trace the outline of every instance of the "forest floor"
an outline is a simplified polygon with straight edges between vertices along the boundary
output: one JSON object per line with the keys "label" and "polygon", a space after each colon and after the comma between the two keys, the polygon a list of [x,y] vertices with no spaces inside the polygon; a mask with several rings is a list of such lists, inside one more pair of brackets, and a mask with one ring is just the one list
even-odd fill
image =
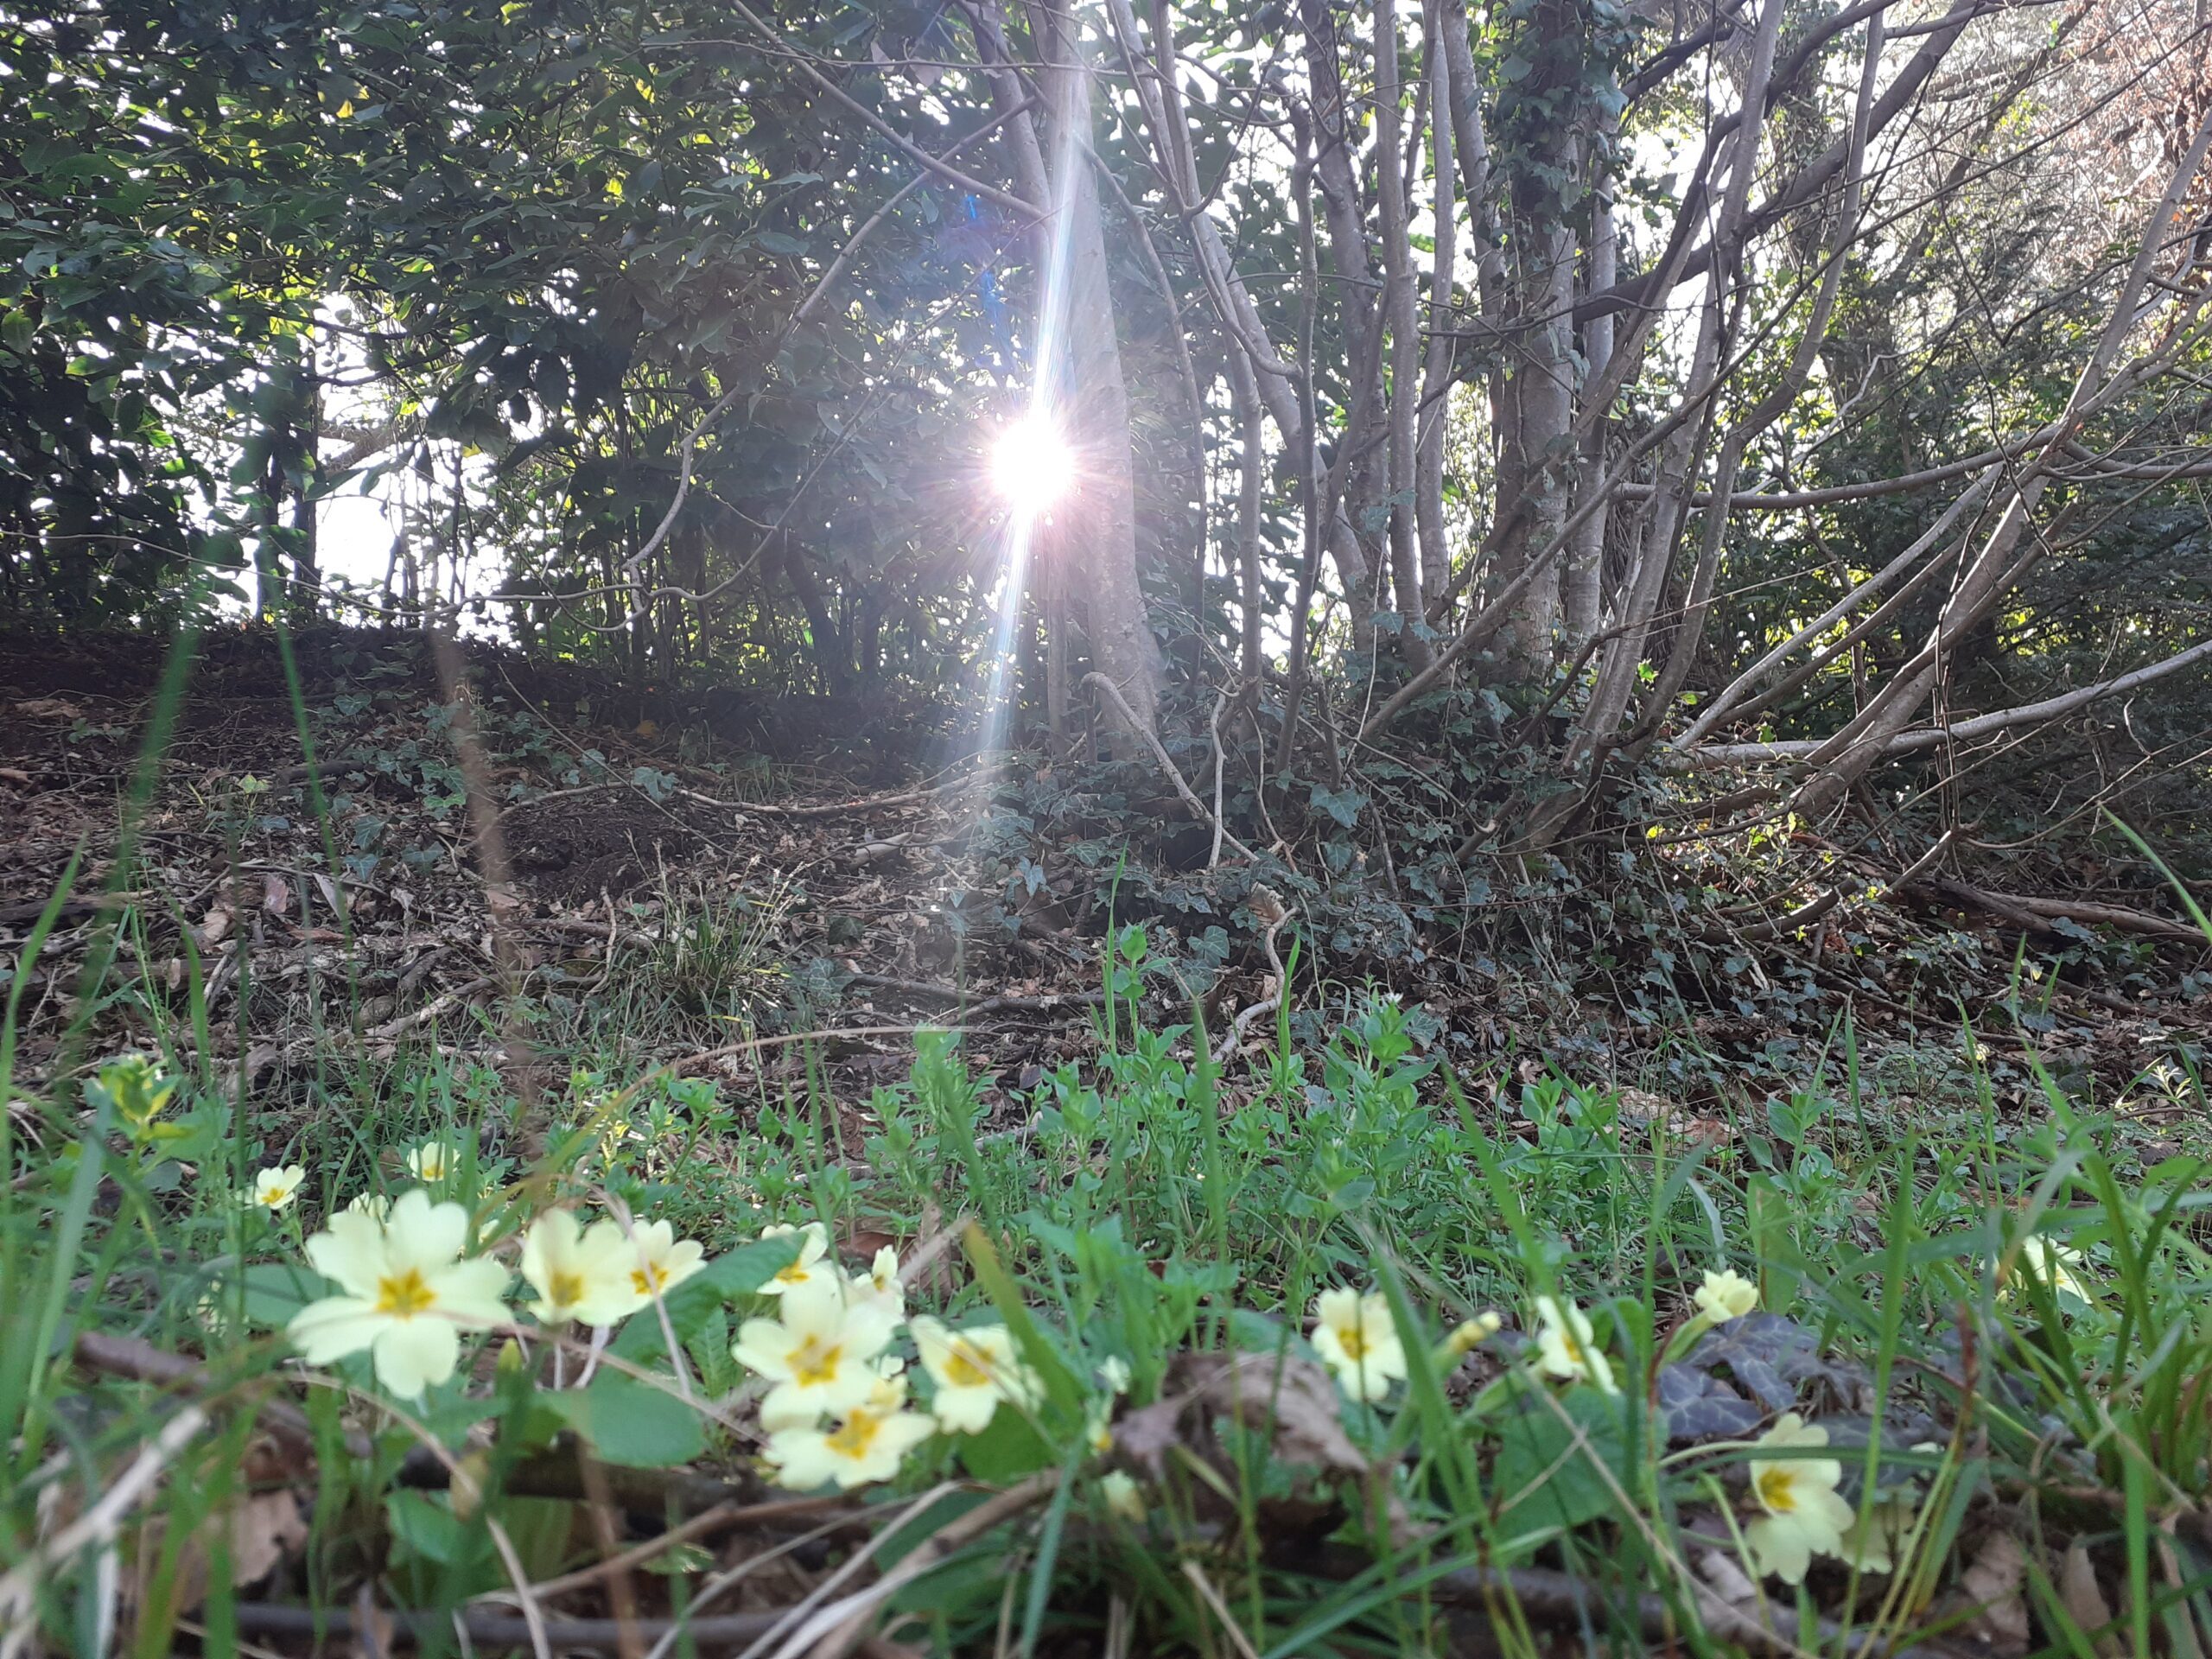
{"label": "forest floor", "polygon": [[[2198,1650],[2212,1640],[2212,1329],[2204,1326],[2207,950],[2140,892],[2041,893],[2048,913],[1929,888],[1853,901],[1848,925],[1738,944],[1725,974],[1790,995],[1713,996],[1640,1024],[1609,984],[1656,982],[1644,963],[1528,992],[1515,969],[1368,957],[1192,886],[1231,925],[1205,958],[1163,900],[1192,837],[1133,814],[1134,844],[1167,849],[1151,900],[1117,912],[1067,878],[1059,849],[1003,844],[1004,816],[1040,792],[970,762],[925,769],[920,740],[834,703],[701,702],[472,647],[464,699],[422,640],[311,632],[289,664],[266,635],[210,635],[183,696],[164,690],[156,642],[0,639],[0,1245],[11,1273],[0,1353],[0,1427],[16,1447],[0,1636],[41,1625],[50,1644],[310,1653],[322,1638],[608,1653],[1553,1653],[1585,1643],[1764,1655],[1885,1651],[1923,1659]],[[420,1381],[302,1334],[345,1228],[410,1251],[433,1213],[387,1208],[411,1186],[493,1259],[543,1285],[550,1205],[715,1253],[607,1343],[501,1306],[456,1371]],[[762,1342],[798,1328],[785,1283],[852,1274],[846,1298],[891,1297],[906,1324],[881,1408],[846,1403],[837,1435],[766,1421]],[[938,1311],[1004,1349],[978,1410],[934,1333]],[[1777,1540],[1795,1479],[1851,1527]],[[910,1434],[905,1462],[836,1464],[886,1421]],[[158,769],[141,765],[149,731],[174,715]]]}
{"label": "forest floor", "polygon": [[[1052,887],[986,909],[995,874],[975,844],[1001,778],[971,760],[924,774],[925,741],[830,701],[683,702],[659,689],[474,645],[465,665],[489,829],[472,822],[465,758],[438,664],[419,638],[325,631],[299,642],[302,723],[271,636],[226,632],[204,642],[162,765],[149,783],[130,887],[104,892],[125,825],[162,658],[145,640],[0,638],[0,956],[17,950],[74,857],[70,894],[31,982],[17,1064],[35,1070],[55,1051],[77,960],[125,906],[137,994],[107,1011],[106,1046],[194,1039],[170,1026],[199,973],[217,1058],[234,1069],[240,1029],[295,1034],[249,1045],[243,1059],[257,1088],[353,1044],[373,1058],[415,1039],[520,1063],[527,1047],[486,1010],[518,994],[556,1050],[603,1041],[635,1060],[757,1084],[825,1065],[846,1102],[906,1068],[916,1026],[962,1027],[971,1065],[1018,1090],[1058,1064],[1093,1056],[1105,938],[1118,919]],[[1738,950],[1743,958],[1809,961],[1811,995],[1788,1005],[1704,997],[1660,1033],[1621,1020],[1598,983],[1548,997],[1521,995],[1509,969],[1484,982],[1439,956],[1424,967],[1328,953],[1306,937],[1304,985],[1384,987],[1427,1013],[1416,1037],[1466,1070],[1491,1071],[1561,1048],[1583,1071],[1683,1100],[1676,1109],[1709,1119],[1726,1108],[1727,1061],[1799,1046],[1848,1014],[1875,1052],[1959,1049],[1962,1018],[2007,1055],[2025,1034],[2054,1071],[2123,1083],[2152,1056],[2212,1038],[2212,976],[2189,918],[2112,903],[2089,879],[2018,902],[1949,881],[1864,912],[1858,947],[1890,963],[1878,978],[1839,976],[1823,963],[1841,948],[1833,921]],[[1214,1034],[1281,988],[1257,926],[1236,931],[1226,959],[1197,991],[1171,970],[1139,988],[1154,1019],[1188,1019],[1194,997]],[[2068,912],[2120,918],[2125,970],[2101,976],[2075,959],[2041,978],[2035,948],[2087,937]],[[1715,1062],[1687,1071],[1653,1052],[1687,1039]],[[2036,1094],[2024,1071],[1999,1063],[1999,1084],[2018,1100]],[[1274,1027],[1247,1019],[1239,1046],[1264,1052]],[[1157,825],[1136,823],[1131,855],[1160,844]],[[1940,938],[1972,942],[1969,958],[1934,948]],[[2012,957],[2024,942],[2031,957],[2024,986]]]}

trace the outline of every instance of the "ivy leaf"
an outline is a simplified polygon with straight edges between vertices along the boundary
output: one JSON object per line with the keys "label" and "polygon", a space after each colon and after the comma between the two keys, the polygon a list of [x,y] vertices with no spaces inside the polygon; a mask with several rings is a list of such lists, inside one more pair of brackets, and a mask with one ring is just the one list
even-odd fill
{"label": "ivy leaf", "polygon": [[1349,788],[1340,791],[1332,791],[1317,783],[1312,789],[1309,799],[1313,807],[1325,813],[1342,827],[1348,830],[1355,827],[1360,811],[1368,803],[1368,798],[1362,791]]}

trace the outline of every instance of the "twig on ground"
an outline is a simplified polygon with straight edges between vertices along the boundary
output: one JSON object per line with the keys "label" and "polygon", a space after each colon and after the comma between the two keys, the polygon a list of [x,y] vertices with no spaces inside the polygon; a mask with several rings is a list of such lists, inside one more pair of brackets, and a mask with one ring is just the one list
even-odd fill
{"label": "twig on ground", "polygon": [[[376,1619],[395,1637],[420,1646],[428,1639],[449,1643],[456,1625],[473,1642],[497,1649],[528,1646],[531,1636],[529,1622],[523,1617],[472,1607],[457,1611],[451,1618],[435,1612],[379,1611]],[[351,1637],[366,1634],[351,1612],[245,1603],[234,1609],[238,1630],[245,1635]],[[626,1630],[638,1638],[658,1637],[675,1627],[677,1621],[664,1618],[641,1618],[628,1624],[615,1618],[553,1618],[543,1620],[543,1636],[555,1648],[619,1653]],[[696,1618],[685,1624],[686,1635],[699,1648],[727,1650],[756,1640],[779,1622],[785,1613],[772,1611]]]}
{"label": "twig on ground", "polygon": [[[531,1586],[535,1593],[543,1600],[591,1586],[609,1576],[643,1566],[681,1544],[724,1531],[814,1516],[854,1506],[843,1497],[811,1497],[750,1504],[720,1503],[701,1512],[662,1534],[590,1566]],[[487,1591],[478,1601],[498,1602],[512,1598],[512,1590]],[[868,1517],[856,1510],[834,1525],[865,1525]]]}
{"label": "twig on ground", "polygon": [[992,995],[972,1003],[964,1003],[969,993],[961,988],[868,973],[853,975],[851,982],[920,999],[965,1004],[965,1011],[969,1017],[999,1012],[1058,1012],[1064,1009],[1096,1005],[1103,1001],[1103,992],[1056,993],[1028,996],[1008,995]]}
{"label": "twig on ground", "polygon": [[[85,1332],[76,1338],[73,1350],[76,1362],[92,1370],[156,1385],[172,1392],[199,1392],[213,1388],[215,1382],[200,1363],[154,1347],[137,1338]],[[308,1415],[287,1399],[269,1397],[253,1407],[258,1424],[298,1454],[313,1455],[315,1436]],[[373,1453],[369,1439],[358,1430],[349,1430],[345,1437],[348,1453],[365,1459]]]}
{"label": "twig on ground", "polygon": [[702,1065],[768,1048],[812,1041],[824,1041],[887,1035],[909,1035],[918,1030],[941,1028],[958,1032],[965,1029],[957,1026],[944,1027],[908,1023],[865,1026],[772,1034],[696,1053],[673,1063],[669,1069],[681,1076]]}

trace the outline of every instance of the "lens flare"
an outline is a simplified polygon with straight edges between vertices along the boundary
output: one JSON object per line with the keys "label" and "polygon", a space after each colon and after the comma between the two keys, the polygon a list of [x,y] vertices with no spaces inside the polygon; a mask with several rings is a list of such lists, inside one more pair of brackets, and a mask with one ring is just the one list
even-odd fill
{"label": "lens flare", "polygon": [[1055,425],[1045,416],[1033,410],[1005,428],[994,441],[988,463],[992,488],[1022,518],[1033,518],[1065,496],[1074,480],[1074,458],[1071,449]]}

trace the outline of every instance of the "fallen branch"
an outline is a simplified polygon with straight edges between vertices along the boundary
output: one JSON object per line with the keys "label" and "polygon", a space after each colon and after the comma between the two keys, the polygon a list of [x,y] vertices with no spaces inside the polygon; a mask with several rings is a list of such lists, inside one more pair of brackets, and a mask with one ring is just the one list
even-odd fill
{"label": "fallen branch", "polygon": [[1928,884],[1944,897],[1965,906],[1996,914],[2038,936],[2054,933],[2053,921],[2064,920],[2084,925],[2106,925],[2152,938],[2196,944],[2212,943],[2193,926],[2138,909],[2094,901],[2056,899],[1999,893],[1959,880],[1942,879]]}

